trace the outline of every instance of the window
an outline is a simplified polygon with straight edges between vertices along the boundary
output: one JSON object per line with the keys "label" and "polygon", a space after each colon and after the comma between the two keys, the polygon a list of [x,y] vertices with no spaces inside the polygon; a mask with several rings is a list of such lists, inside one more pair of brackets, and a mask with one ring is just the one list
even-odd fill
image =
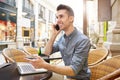
{"label": "window", "polygon": [[23,12],[30,13],[30,14],[33,13],[33,4],[29,1],[31,0],[23,0]]}
{"label": "window", "polygon": [[22,30],[22,36],[26,38],[30,38],[30,29],[28,28],[23,27]]}
{"label": "window", "polygon": [[15,2],[17,1],[13,0],[0,0],[0,2],[3,2],[12,6],[16,6]]}
{"label": "window", "polygon": [[53,23],[53,17],[54,19],[53,15],[53,12],[49,10],[49,22],[52,23]]}
{"label": "window", "polygon": [[3,34],[1,35],[0,36],[0,41],[5,41],[14,42],[16,38],[16,13],[10,12],[0,9],[0,34]]}
{"label": "window", "polygon": [[39,8],[38,12],[39,10],[38,14],[39,18],[45,19],[45,7],[39,4],[39,7],[38,10]]}

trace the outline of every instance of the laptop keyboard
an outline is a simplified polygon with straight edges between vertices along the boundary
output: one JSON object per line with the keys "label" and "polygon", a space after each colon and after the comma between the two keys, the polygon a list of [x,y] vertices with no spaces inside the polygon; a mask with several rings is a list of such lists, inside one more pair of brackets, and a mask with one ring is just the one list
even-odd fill
{"label": "laptop keyboard", "polygon": [[32,66],[28,65],[22,65],[21,67],[23,72],[28,72],[35,71],[35,70]]}
{"label": "laptop keyboard", "polygon": [[32,73],[36,74],[35,73],[47,72],[47,70],[42,68],[38,69],[35,69],[35,68],[32,64],[24,62],[18,62],[17,64],[19,73],[23,75],[24,74],[34,74]]}

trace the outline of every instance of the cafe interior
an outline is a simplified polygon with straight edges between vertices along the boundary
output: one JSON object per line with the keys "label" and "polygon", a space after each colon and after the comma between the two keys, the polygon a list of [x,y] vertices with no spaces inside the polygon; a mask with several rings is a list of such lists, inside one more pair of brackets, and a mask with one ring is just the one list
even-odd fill
{"label": "cafe interior", "polygon": [[[47,1],[41,0],[38,2],[35,0],[0,0],[0,60],[0,80],[65,80],[66,77],[64,76],[48,70],[44,72],[37,73],[31,74],[21,75],[18,70],[18,66],[15,64],[19,62],[24,63],[30,63],[24,58],[34,58],[34,56],[38,56],[38,52],[42,54],[43,55],[39,55],[47,62],[53,65],[64,66],[64,63],[61,56],[60,52],[56,52],[56,53],[49,56],[44,55],[45,47],[48,40],[49,40],[51,28],[50,27],[51,24],[54,23],[55,19],[50,19],[52,18],[50,17],[54,18],[54,12],[49,12],[50,15],[48,20],[45,19],[45,12],[43,12],[49,9],[45,10],[46,6],[42,6],[45,4],[51,6],[52,5],[49,0]],[[83,33],[84,34],[89,37],[90,40],[92,45],[89,52],[88,61],[88,66],[90,69],[92,74],[90,78],[90,80],[120,80],[120,66],[119,62],[120,58],[120,8],[119,10],[120,4],[120,0],[81,0],[83,3],[83,27],[81,28]],[[88,4],[91,3],[91,1],[93,5],[97,5],[95,7],[97,18],[91,20],[87,17],[91,15],[86,12],[89,12],[88,9]],[[43,4],[39,6],[41,9],[35,13],[34,10],[36,7],[36,5],[40,5],[38,4]],[[23,3],[23,7],[20,7],[22,3]],[[36,10],[39,9],[38,7]],[[35,7],[33,8],[34,5]]]}

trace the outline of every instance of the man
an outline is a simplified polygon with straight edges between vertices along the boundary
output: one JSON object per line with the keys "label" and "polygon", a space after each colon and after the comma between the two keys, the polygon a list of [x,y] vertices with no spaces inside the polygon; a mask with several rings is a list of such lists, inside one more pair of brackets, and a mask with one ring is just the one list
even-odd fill
{"label": "man", "polygon": [[[46,46],[45,54],[48,55],[55,52],[60,51],[64,62],[65,64],[65,66],[62,66],[52,65],[46,62],[40,57],[37,60],[31,61],[34,66],[38,66],[46,69],[57,73],[59,74],[66,75],[68,80],[89,80],[90,78],[90,70],[88,68],[88,62],[87,64],[88,58],[88,54],[90,47],[90,42],[88,38],[77,30],[73,25],[74,17],[74,13],[72,9],[68,6],[62,4],[57,7],[57,12],[56,14],[57,20],[56,24],[53,24],[52,29],[53,27],[52,35]],[[55,40],[57,36],[61,31],[64,31],[65,33],[55,44]],[[59,26],[59,30],[56,30],[55,27],[57,23]]]}

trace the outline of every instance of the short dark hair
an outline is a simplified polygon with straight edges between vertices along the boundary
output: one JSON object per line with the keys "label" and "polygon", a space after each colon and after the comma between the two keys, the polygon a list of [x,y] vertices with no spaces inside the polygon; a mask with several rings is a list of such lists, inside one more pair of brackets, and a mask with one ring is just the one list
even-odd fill
{"label": "short dark hair", "polygon": [[72,8],[66,5],[62,4],[58,5],[58,6],[56,10],[58,10],[56,11],[63,9],[67,10],[69,15],[72,16],[74,16],[74,13]]}

